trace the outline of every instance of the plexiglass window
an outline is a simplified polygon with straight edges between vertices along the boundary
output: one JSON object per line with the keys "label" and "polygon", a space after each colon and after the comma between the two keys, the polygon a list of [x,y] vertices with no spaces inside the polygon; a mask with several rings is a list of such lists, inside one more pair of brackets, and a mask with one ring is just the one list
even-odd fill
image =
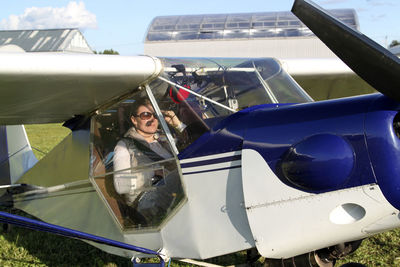
{"label": "plexiglass window", "polygon": [[[156,108],[150,101],[146,91],[142,90],[136,92],[132,97],[107,109],[92,118],[91,130],[92,134],[91,150],[91,178],[114,218],[124,231],[146,229],[158,229],[184,198],[184,194],[181,182],[180,170],[177,163],[176,156],[167,137],[167,132],[161,126],[160,121],[164,119],[161,112],[161,116],[157,115]],[[165,114],[172,116],[169,110],[164,110]]]}
{"label": "plexiglass window", "polygon": [[237,111],[256,105],[272,103],[299,103],[313,100],[282,70],[279,63],[272,59],[219,59],[163,58],[164,67],[163,80],[157,79],[150,84],[151,89],[161,110],[172,110],[182,124],[182,127],[170,129],[174,137],[179,152],[183,150],[194,142],[202,135],[207,132],[222,120]]}

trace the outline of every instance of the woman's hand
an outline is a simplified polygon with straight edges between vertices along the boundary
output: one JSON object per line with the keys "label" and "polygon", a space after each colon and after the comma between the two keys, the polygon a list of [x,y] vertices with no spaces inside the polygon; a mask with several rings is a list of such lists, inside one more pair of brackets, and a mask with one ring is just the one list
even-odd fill
{"label": "woman's hand", "polygon": [[178,128],[181,124],[181,122],[174,112],[175,111],[170,110],[168,111],[162,111],[162,113],[164,116],[165,117],[165,121],[171,126],[175,128]]}

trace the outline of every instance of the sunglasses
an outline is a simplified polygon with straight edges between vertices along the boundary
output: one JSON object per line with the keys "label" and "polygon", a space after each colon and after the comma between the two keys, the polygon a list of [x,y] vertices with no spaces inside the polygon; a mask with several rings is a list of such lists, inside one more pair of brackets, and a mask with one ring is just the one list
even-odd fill
{"label": "sunglasses", "polygon": [[133,116],[138,117],[142,120],[148,120],[152,118],[153,117],[155,118],[154,114],[155,116],[155,114],[151,112],[143,112],[141,113]]}

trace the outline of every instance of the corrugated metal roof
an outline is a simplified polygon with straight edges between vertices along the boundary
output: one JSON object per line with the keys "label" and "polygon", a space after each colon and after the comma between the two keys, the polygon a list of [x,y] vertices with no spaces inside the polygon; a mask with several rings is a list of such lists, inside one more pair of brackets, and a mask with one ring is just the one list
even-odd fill
{"label": "corrugated metal roof", "polygon": [[78,29],[50,29],[48,30],[20,30],[0,31],[0,46],[5,45],[10,45],[10,44],[19,46],[27,52],[66,52],[93,53],[93,52],[87,43],[85,39]]}
{"label": "corrugated metal roof", "polygon": [[[168,16],[159,16],[154,18],[149,27],[145,42],[160,41],[201,40],[212,39],[247,39],[260,38],[283,37],[314,36],[313,34],[299,19],[290,12],[260,12],[256,13],[224,14],[194,15]],[[356,13],[353,9],[335,9],[330,11],[332,15],[345,23],[354,29],[359,30],[358,19]]]}

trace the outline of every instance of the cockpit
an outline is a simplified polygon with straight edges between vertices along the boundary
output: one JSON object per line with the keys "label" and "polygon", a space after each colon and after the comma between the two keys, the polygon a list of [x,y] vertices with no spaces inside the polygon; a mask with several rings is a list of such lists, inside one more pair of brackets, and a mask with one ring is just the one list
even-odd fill
{"label": "cockpit", "polygon": [[181,171],[178,156],[202,135],[209,131],[220,121],[238,111],[261,104],[294,103],[313,101],[281,67],[280,63],[271,58],[249,59],[160,58],[163,65],[163,72],[149,83],[134,89],[131,94],[124,99],[107,108],[92,118],[91,125],[91,162],[90,177],[108,209],[123,231],[158,230],[185,202],[184,178]]}

